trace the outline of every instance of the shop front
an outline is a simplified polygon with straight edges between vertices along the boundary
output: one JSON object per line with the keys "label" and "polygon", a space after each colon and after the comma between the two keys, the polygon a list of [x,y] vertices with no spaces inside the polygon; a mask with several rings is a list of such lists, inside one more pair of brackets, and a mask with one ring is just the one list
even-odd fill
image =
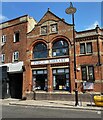
{"label": "shop front", "polygon": [[[32,81],[33,85],[32,89],[37,91],[39,90],[52,92],[55,91],[70,91],[70,77],[69,62],[69,58],[50,58],[52,59],[40,60],[33,60],[31,61],[32,73]],[[38,67],[42,65],[43,65],[46,67]]]}
{"label": "shop front", "polygon": [[22,95],[23,81],[23,71],[22,66],[23,68],[23,62],[19,62],[15,63],[9,63],[1,65],[0,68],[2,68],[2,72],[1,70],[2,76],[2,93],[3,91],[2,95],[2,98],[6,98],[9,97],[18,99],[22,99]]}

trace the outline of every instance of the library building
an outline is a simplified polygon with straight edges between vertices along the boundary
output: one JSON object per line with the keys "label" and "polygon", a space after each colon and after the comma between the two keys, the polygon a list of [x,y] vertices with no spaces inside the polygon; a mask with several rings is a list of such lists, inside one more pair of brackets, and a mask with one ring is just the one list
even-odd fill
{"label": "library building", "polygon": [[[0,24],[0,31],[2,31],[1,48],[1,52],[0,50],[2,60],[0,64],[1,71],[3,71],[4,66],[8,68],[2,73],[2,79],[5,87],[1,88],[6,90],[3,94],[5,99],[7,93],[9,97],[21,99],[25,98],[28,99],[47,99],[47,100],[51,99],[55,100],[59,99],[64,100],[74,100],[74,94],[77,89],[79,98],[86,100],[85,98],[89,99],[90,93],[97,94],[102,93],[103,89],[103,30],[98,25],[93,29],[81,31],[73,31],[73,24],[67,23],[64,19],[57,16],[48,9],[42,18],[38,22],[33,18],[27,15],[22,16],[8,21]],[[6,78],[3,77],[4,74],[8,74]],[[72,36],[75,35],[75,38]],[[75,40],[75,45],[74,43]]]}

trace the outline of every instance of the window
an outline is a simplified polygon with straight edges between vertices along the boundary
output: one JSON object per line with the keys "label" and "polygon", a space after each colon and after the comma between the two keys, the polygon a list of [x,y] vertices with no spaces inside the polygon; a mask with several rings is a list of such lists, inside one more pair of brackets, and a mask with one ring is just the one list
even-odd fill
{"label": "window", "polygon": [[52,53],[53,56],[64,56],[69,54],[68,49],[68,45],[66,41],[62,39],[58,41],[53,44]]}
{"label": "window", "polygon": [[6,35],[2,35],[2,39],[1,42],[4,43],[6,42]]}
{"label": "window", "polygon": [[5,59],[5,54],[2,54],[2,63],[4,63]]}
{"label": "window", "polygon": [[92,66],[83,66],[81,67],[82,75],[82,80],[84,81],[88,81],[93,82],[94,80],[94,67]]}
{"label": "window", "polygon": [[85,54],[92,53],[92,43],[90,42],[88,43],[80,43],[80,54]]}
{"label": "window", "polygon": [[34,50],[33,54],[34,58],[47,58],[47,46],[43,43],[38,43],[34,48]]}
{"label": "window", "polygon": [[51,27],[51,32],[57,32],[57,24],[52,24]]}
{"label": "window", "polygon": [[86,66],[84,66],[81,68],[82,72],[82,80],[85,80],[86,82],[87,78],[87,70]]}
{"label": "window", "polygon": [[47,26],[42,26],[41,29],[41,34],[47,34]]}
{"label": "window", "polygon": [[86,43],[86,52],[88,53],[92,53],[92,43]]}
{"label": "window", "polygon": [[56,90],[65,90],[69,91],[70,89],[69,75],[69,68],[60,68],[58,69],[53,69],[53,89]]}
{"label": "window", "polygon": [[85,43],[81,43],[80,46],[80,54],[85,54]]}
{"label": "window", "polygon": [[19,52],[17,51],[13,53],[13,62],[15,62],[19,60]]}
{"label": "window", "polygon": [[14,42],[19,42],[20,33],[19,32],[15,32],[14,35]]}

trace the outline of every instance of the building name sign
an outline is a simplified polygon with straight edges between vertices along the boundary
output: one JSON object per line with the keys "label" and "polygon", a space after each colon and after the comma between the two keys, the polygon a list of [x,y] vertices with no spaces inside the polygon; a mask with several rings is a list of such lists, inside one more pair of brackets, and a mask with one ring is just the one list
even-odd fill
{"label": "building name sign", "polygon": [[41,65],[46,64],[59,63],[69,62],[69,58],[62,58],[58,59],[54,59],[48,60],[37,61],[33,61],[32,60],[31,65]]}

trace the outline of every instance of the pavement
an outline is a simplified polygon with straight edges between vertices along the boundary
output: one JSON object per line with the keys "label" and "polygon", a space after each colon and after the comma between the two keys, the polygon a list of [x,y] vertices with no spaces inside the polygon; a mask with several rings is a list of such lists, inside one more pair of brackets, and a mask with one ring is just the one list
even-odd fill
{"label": "pavement", "polygon": [[39,107],[43,107],[58,108],[73,109],[89,110],[102,111],[103,111],[103,107],[99,107],[95,106],[95,105],[92,101],[91,103],[89,102],[79,102],[79,105],[77,106],[75,106],[75,101],[67,101],[53,100],[22,100],[16,99],[8,98],[6,99],[0,99],[1,106],[2,105],[15,105],[24,106]]}

